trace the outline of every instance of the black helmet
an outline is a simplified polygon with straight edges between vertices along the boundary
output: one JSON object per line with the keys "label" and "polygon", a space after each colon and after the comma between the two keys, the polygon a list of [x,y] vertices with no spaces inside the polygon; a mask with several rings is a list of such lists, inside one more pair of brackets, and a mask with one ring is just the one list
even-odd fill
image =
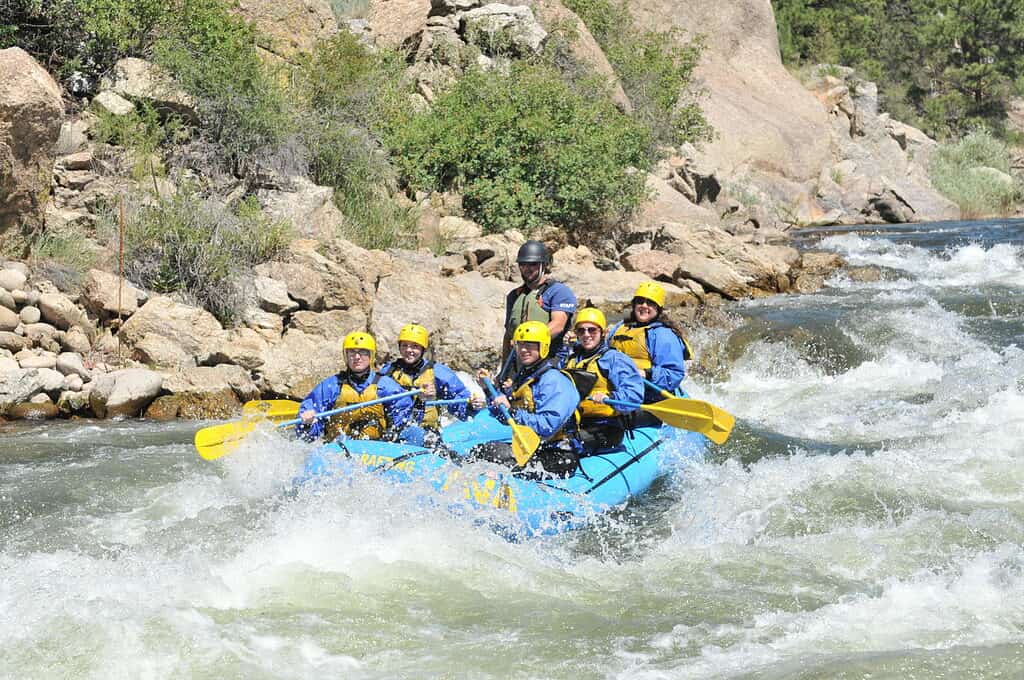
{"label": "black helmet", "polygon": [[538,263],[546,265],[550,264],[550,255],[546,247],[542,242],[535,240],[528,240],[519,248],[516,261],[518,263]]}

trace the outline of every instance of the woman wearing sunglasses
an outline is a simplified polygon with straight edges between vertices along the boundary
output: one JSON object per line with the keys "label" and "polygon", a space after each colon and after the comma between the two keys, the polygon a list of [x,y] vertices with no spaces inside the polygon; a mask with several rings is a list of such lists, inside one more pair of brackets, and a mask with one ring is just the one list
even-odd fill
{"label": "woman wearing sunglasses", "polygon": [[[645,378],[657,385],[661,390],[676,393],[685,375],[685,360],[692,358],[689,348],[678,331],[661,319],[666,297],[665,289],[653,280],[639,284],[633,297],[631,315],[609,331],[609,345],[630,357]],[[656,402],[664,397],[648,385],[645,390],[644,403]]]}
{"label": "woman wearing sunglasses", "polygon": [[[608,399],[637,403],[642,400],[644,389],[642,378],[634,362],[627,356],[616,350],[609,348],[604,341],[607,325],[605,316],[599,309],[588,307],[578,312],[574,328],[576,343],[573,353],[566,362],[565,370],[572,372],[580,371],[585,372],[593,384],[587,396],[579,405],[580,425],[580,439],[585,451],[616,446],[622,441],[627,424],[623,414],[634,409],[617,409],[603,402]],[[577,379],[577,386],[583,382]]]}

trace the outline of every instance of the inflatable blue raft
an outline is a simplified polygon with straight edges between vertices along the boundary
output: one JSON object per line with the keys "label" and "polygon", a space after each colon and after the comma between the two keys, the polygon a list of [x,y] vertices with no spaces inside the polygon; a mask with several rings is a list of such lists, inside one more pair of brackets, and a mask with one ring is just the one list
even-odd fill
{"label": "inflatable blue raft", "polygon": [[655,480],[678,468],[685,460],[702,457],[708,441],[702,434],[660,426],[640,427],[628,431],[621,444],[582,458],[578,470],[569,477],[538,477],[512,471],[497,464],[463,459],[474,445],[490,441],[511,441],[511,430],[485,410],[469,421],[452,423],[441,432],[447,455],[418,446],[370,440],[340,440],[317,449],[308,456],[299,483],[350,478],[354,470],[368,469],[395,483],[419,484],[425,502],[443,504],[456,513],[470,513],[506,536],[526,537],[559,533],[583,525],[602,513],[646,492]]}

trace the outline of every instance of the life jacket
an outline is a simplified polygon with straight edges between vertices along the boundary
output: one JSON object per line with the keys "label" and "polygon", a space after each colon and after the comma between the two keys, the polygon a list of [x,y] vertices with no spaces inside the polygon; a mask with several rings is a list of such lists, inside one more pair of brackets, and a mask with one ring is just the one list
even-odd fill
{"label": "life jacket", "polygon": [[[332,441],[342,434],[355,438],[376,440],[381,439],[388,427],[387,419],[383,404],[377,404],[360,409],[356,409],[331,417],[325,427],[325,437],[327,441]],[[375,373],[367,387],[360,394],[348,381],[351,375],[347,372],[338,373],[339,394],[333,408],[341,408],[359,403],[373,400],[378,398],[377,384],[381,376]]]}
{"label": "life jacket", "polygon": [[[387,374],[405,389],[410,390],[426,384],[432,384],[435,380],[433,367],[435,363],[432,359],[420,362],[418,369],[414,375],[408,374],[397,360],[391,364],[391,371]],[[424,428],[437,430],[440,414],[437,406],[424,406],[423,394],[415,395],[414,418],[419,421]]]}
{"label": "life jacket", "polygon": [[534,320],[547,324],[550,320],[550,312],[542,308],[542,294],[550,285],[552,281],[547,281],[533,292],[525,284],[516,289],[517,296],[511,306],[508,321],[508,329],[510,333],[523,322]]}
{"label": "life jacket", "polygon": [[660,327],[669,328],[679,338],[683,345],[683,360],[690,360],[692,356],[688,343],[673,329],[658,321],[636,326],[628,325],[624,322],[615,326],[609,334],[609,347],[625,354],[631,358],[641,372],[650,371],[652,364],[647,337],[648,330]]}
{"label": "life jacket", "polygon": [[[543,365],[537,369],[520,385],[514,388],[509,401],[511,406],[515,409],[521,409],[531,413],[535,413],[536,405],[533,395],[532,385],[538,381],[541,376],[549,370],[557,370],[547,361],[543,359]],[[578,428],[579,420],[579,414],[578,409],[558,432],[546,441],[554,442],[572,437]],[[572,380],[572,375],[565,371],[559,371]]]}
{"label": "life jacket", "polygon": [[595,391],[603,392],[607,395],[611,393],[611,386],[606,376],[600,367],[598,361],[609,350],[605,348],[595,352],[592,356],[585,358],[578,357],[574,355],[569,358],[565,367],[566,371],[572,371],[574,380],[576,371],[584,371],[595,376],[592,385],[585,395],[581,395],[582,400],[578,409],[583,420],[594,418],[606,418],[614,416],[616,412],[611,406],[590,401],[587,397]]}

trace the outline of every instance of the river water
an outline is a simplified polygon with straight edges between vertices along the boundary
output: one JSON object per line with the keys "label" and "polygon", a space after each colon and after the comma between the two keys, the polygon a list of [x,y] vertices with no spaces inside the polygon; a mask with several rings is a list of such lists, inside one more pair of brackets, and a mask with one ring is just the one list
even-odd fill
{"label": "river water", "polygon": [[699,334],[693,344],[710,360],[687,381],[692,394],[728,409],[739,418],[731,441],[656,488],[650,496],[590,528],[559,537],[512,543],[465,519],[429,509],[368,475],[343,488],[290,487],[308,447],[259,432],[238,452],[212,463],[201,460],[189,444],[197,423],[58,423],[6,425],[0,437],[0,678],[1020,678],[1024,660],[1024,222],[918,224],[883,231],[817,230],[802,237],[807,244],[841,253],[851,264],[883,267],[882,281],[863,283],[838,275],[819,294],[761,299],[732,307],[734,328]]}

